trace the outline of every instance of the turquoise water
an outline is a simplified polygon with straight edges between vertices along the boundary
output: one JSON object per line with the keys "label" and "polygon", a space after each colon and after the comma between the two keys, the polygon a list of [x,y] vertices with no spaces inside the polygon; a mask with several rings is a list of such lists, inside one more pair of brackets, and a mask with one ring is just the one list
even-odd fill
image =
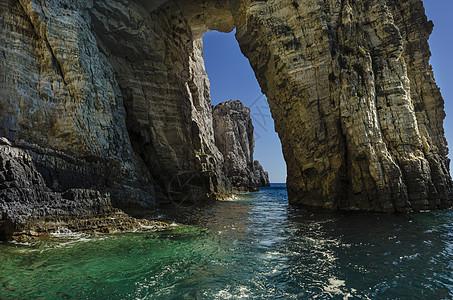
{"label": "turquoise water", "polygon": [[448,211],[393,215],[322,212],[288,206],[286,191],[281,185],[269,188],[264,188],[258,193],[240,195],[233,201],[218,202],[203,208],[160,211],[154,217],[185,223],[164,231],[100,235],[74,235],[55,237],[48,240],[25,245],[13,244],[0,244],[0,299],[27,299],[31,298],[54,299],[348,299],[452,299],[453,292],[453,211]]}

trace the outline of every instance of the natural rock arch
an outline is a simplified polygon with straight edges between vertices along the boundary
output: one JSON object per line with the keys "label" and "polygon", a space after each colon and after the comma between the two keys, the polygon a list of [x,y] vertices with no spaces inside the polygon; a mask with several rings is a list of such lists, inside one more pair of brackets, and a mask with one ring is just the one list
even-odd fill
{"label": "natural rock arch", "polygon": [[229,31],[236,27],[236,36],[242,51],[249,60],[263,91],[267,96],[288,167],[288,190],[291,202],[331,208],[364,209],[383,211],[402,211],[450,207],[452,195],[446,144],[443,131],[443,102],[429,66],[429,49],[427,41],[433,25],[427,21],[421,1],[366,1],[362,3],[313,1],[193,1],[189,2],[180,1],[178,5],[192,32],[195,41],[207,30]]}
{"label": "natural rock arch", "polygon": [[[329,208],[398,211],[451,207],[452,185],[443,128],[443,102],[429,66],[429,49],[427,41],[433,25],[426,20],[421,0],[343,1],[299,0],[259,1],[242,0],[218,1],[130,0],[88,1],[48,0],[45,5],[36,0],[0,0],[5,31],[0,36],[6,44],[15,39],[20,39],[24,56],[9,45],[1,63],[2,93],[7,95],[2,103],[0,132],[14,140],[16,146],[34,150],[34,162],[42,169],[48,186],[57,192],[72,188],[94,188],[110,192],[117,205],[152,205],[155,199],[166,197],[166,186],[177,174],[187,171],[197,172],[204,194],[221,195],[230,191],[222,169],[222,157],[215,147],[209,93],[209,83],[202,58],[201,37],[207,29],[226,32],[236,28],[236,36],[242,51],[249,60],[269,104],[282,145],[288,171],[289,202]],[[82,180],[87,173],[96,181]],[[14,72],[19,68],[28,72]]]}

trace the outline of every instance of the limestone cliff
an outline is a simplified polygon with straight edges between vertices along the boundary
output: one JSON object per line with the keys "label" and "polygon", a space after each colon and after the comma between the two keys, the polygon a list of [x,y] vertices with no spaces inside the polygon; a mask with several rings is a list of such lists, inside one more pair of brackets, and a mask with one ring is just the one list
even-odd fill
{"label": "limestone cliff", "polygon": [[267,95],[277,131],[280,137],[288,170],[287,185],[290,202],[332,208],[384,211],[405,211],[424,209],[446,208],[452,206],[452,184],[442,123],[444,117],[443,102],[428,63],[430,55],[427,40],[433,25],[427,21],[421,0],[377,1],[286,1],[241,3],[234,7],[238,41],[244,54],[248,57],[263,90]]}
{"label": "limestone cliff", "polygon": [[91,22],[87,9],[90,1],[32,1],[0,0],[0,47],[1,51],[0,70],[0,134],[10,140],[15,147],[29,151],[34,164],[41,174],[47,186],[56,192],[64,192],[71,188],[100,190],[111,194],[115,203],[122,206],[153,206],[155,201],[153,178],[132,147],[126,125],[126,113],[121,93],[112,66],[99,50],[99,46],[91,29]]}
{"label": "limestone cliff", "polygon": [[176,177],[181,176],[191,178],[192,184],[200,187],[195,198],[205,198],[217,194],[224,194],[229,192],[228,182],[223,172],[223,157],[215,146],[210,98],[210,88],[202,55],[202,39],[194,39],[190,28],[176,2],[172,1],[150,12],[134,1],[94,1],[93,6],[89,11],[93,31],[98,38],[99,47],[114,69],[126,110],[126,125],[135,152],[142,158],[155,181],[166,196],[173,198],[179,193],[168,185]]}
{"label": "limestone cliff", "polygon": [[249,108],[244,107],[242,103],[238,100],[232,100],[216,105],[213,110],[214,121],[215,143],[218,148],[224,157],[224,164],[227,177],[231,182],[232,186],[235,191],[257,191],[259,186],[269,186],[268,174],[263,169],[258,161],[254,161],[253,156],[255,144],[254,137],[254,129]]}
{"label": "limestone cliff", "polygon": [[[430,54],[427,42],[433,24],[427,20],[421,0],[366,0],[362,1],[286,0],[265,1],[231,0],[178,1],[174,0],[0,0],[0,136],[8,139],[7,153],[26,153],[28,162],[41,177],[32,187],[16,188],[14,176],[3,179],[1,190],[12,196],[16,190],[34,190],[32,203],[38,203],[48,195],[62,195],[71,190],[87,191],[81,203],[90,203],[91,191],[101,198],[109,194],[113,205],[127,209],[151,207],[160,201],[176,200],[187,191],[171,184],[177,178],[190,177],[193,199],[215,198],[232,191],[224,169],[224,157],[216,146],[209,92],[209,83],[203,63],[201,38],[207,29],[228,32],[236,28],[236,36],[242,51],[249,60],[263,91],[267,96],[288,167],[287,185],[291,203],[331,208],[382,211],[404,211],[452,207],[452,184],[443,127],[443,101],[429,65]],[[2,198],[2,208],[28,202],[21,196]],[[22,163],[11,163],[10,167],[25,170]]]}

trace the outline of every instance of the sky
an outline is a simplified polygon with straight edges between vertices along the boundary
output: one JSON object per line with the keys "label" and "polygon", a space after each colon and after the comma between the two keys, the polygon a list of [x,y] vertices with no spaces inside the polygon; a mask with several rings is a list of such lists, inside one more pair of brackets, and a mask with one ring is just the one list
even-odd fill
{"label": "sky", "polygon": [[[434,71],[434,75],[437,84],[440,88],[445,104],[446,119],[444,121],[445,134],[449,145],[450,152],[449,157],[453,159],[453,70],[453,21],[452,17],[453,7],[453,0],[423,0],[427,17],[434,22],[434,28],[429,40],[432,55],[430,61]],[[451,168],[449,173],[452,173]]]}
{"label": "sky", "polygon": [[280,141],[274,129],[274,124],[266,98],[262,93],[253,71],[248,61],[241,52],[238,43],[235,38],[234,31],[228,34],[212,31],[205,34],[203,38],[204,46],[204,56],[206,68],[210,80],[211,88],[211,101],[213,105],[230,100],[240,100],[243,104],[251,109],[251,116],[254,127],[255,145],[254,159],[259,160],[265,171],[269,173],[270,182],[275,183],[282,183],[286,182],[286,166],[283,156]]}
{"label": "sky", "polygon": [[[266,98],[262,93],[248,60],[244,57],[234,36],[234,31],[228,34],[211,31],[205,34],[203,38],[204,44],[204,57],[207,71],[211,85],[211,100],[213,105],[230,100],[241,100],[243,104],[251,109],[252,120],[255,128],[255,149],[254,158],[260,161],[265,170],[269,172],[270,182],[275,183],[286,182],[286,166],[282,153],[280,141],[274,129],[274,125]],[[432,56],[430,61],[433,67],[436,81],[440,88],[445,102],[445,109],[447,116],[444,122],[446,137],[449,145],[453,145],[453,84],[451,80],[453,72],[453,20],[451,16],[453,9],[453,0],[423,0],[428,18],[434,22],[435,27],[429,41],[431,48]]]}

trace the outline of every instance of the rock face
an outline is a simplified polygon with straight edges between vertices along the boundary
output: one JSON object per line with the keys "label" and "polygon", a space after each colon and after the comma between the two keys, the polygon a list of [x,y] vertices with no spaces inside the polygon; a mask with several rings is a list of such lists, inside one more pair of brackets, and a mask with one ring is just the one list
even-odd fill
{"label": "rock face", "polygon": [[258,160],[255,160],[253,163],[254,167],[253,172],[254,172],[254,176],[253,181],[258,187],[269,187],[270,185],[269,175],[268,172],[264,171],[264,169]]}
{"label": "rock face", "polygon": [[83,189],[69,189],[63,193],[55,192],[46,186],[44,178],[34,164],[35,152],[12,147],[5,139],[1,139],[0,145],[0,240],[7,240],[12,239],[24,241],[62,230],[70,230],[88,232],[108,232],[130,230],[145,225],[163,225],[142,220],[138,221],[112,206],[110,195],[101,193],[95,190]]}
{"label": "rock face", "polygon": [[433,25],[427,21],[421,1],[416,0],[380,1],[345,1],[289,1],[257,2],[239,7],[235,17],[238,22],[236,35],[242,50],[249,59],[262,88],[268,97],[277,132],[281,138],[284,155],[288,166],[288,193],[291,202],[322,207],[382,211],[404,211],[450,207],[452,203],[452,184],[442,122],[444,117],[443,102],[428,63],[430,55],[427,40]]}
{"label": "rock face", "polygon": [[[216,145],[209,91],[209,84],[202,57],[202,36],[208,29],[228,32],[236,28],[236,36],[242,51],[249,60],[263,91],[267,96],[288,167],[287,186],[291,203],[339,209],[356,209],[391,212],[452,207],[452,184],[443,127],[443,101],[429,65],[430,52],[427,41],[433,25],[427,21],[421,0],[396,0],[364,1],[284,0],[266,1],[232,0],[157,1],[147,0],[0,0],[0,135],[8,139],[12,146],[2,145],[4,153],[26,153],[29,166],[19,159],[5,158],[17,174],[31,172],[26,182],[4,175],[2,187],[2,214],[12,207],[10,203],[27,203],[27,192],[34,199],[65,199],[62,195],[71,190],[93,191],[99,199],[109,194],[113,206],[128,209],[154,206],[157,202],[172,200],[185,193],[170,185],[177,178],[188,176],[198,188],[192,192],[195,199],[215,198],[230,193],[232,188],[224,167],[224,158]],[[34,208],[48,205],[46,200]]]}
{"label": "rock face", "polygon": [[[162,194],[173,199],[179,194],[167,185],[178,176],[186,176],[193,179],[191,184],[200,187],[195,198],[205,198],[230,192],[228,182],[223,172],[223,156],[215,147],[210,100],[210,88],[202,55],[202,40],[193,38],[191,30],[176,2],[171,2],[149,12],[139,4],[133,1],[95,1],[88,10],[94,34],[98,37],[99,49],[107,58],[115,71],[117,81],[126,110],[126,124],[133,149],[142,159]],[[187,191],[181,191],[182,196]]]}
{"label": "rock face", "polygon": [[255,144],[253,133],[255,132],[250,114],[250,109],[243,106],[241,102],[237,100],[231,100],[216,105],[213,111],[214,128],[216,145],[224,157],[225,172],[235,191],[257,191],[259,186],[269,186],[268,174],[263,169],[259,162],[253,160],[253,155]]}
{"label": "rock face", "polygon": [[0,47],[1,51],[0,70],[0,135],[8,138],[15,147],[29,150],[37,169],[42,175],[47,187],[56,192],[64,192],[72,188],[100,190],[111,194],[113,203],[123,206],[151,207],[155,204],[154,181],[139,155],[133,150],[126,124],[126,113],[122,97],[112,66],[100,51],[98,43],[91,29],[91,23],[87,9],[90,1],[30,1],[0,0]]}

